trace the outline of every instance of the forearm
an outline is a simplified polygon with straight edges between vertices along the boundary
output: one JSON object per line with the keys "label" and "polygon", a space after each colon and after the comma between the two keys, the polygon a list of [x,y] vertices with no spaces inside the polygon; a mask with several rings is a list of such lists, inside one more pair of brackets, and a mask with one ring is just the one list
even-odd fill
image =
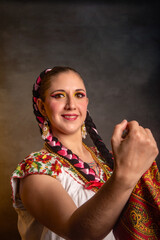
{"label": "forearm", "polygon": [[71,229],[69,239],[85,239],[96,240],[104,238],[111,230],[114,226],[121,212],[129,198],[132,191],[134,187],[128,189],[122,185],[120,185],[116,178],[114,173],[111,178],[102,187],[97,194],[96,194],[88,201],[76,210],[71,217],[69,223],[69,228]]}

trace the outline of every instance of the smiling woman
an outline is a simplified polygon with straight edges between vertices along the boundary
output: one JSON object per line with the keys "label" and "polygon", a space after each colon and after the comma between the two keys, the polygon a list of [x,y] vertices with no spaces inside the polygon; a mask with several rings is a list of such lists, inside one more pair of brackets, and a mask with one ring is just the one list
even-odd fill
{"label": "smiling woman", "polygon": [[52,131],[59,140],[64,134],[71,135],[77,137],[77,132],[79,132],[78,135],[79,137],[81,132],[81,127],[86,118],[88,99],[86,95],[86,90],[83,82],[79,75],[75,71],[68,70],[67,72],[63,72],[56,77],[56,81],[52,75],[51,80],[50,87],[45,91],[44,101],[40,98],[38,98],[37,103],[39,109],[42,115],[48,119],[50,123]]}
{"label": "smiling woman", "polygon": [[[33,106],[35,115],[43,138],[45,142],[43,147],[40,151],[32,153],[20,163],[14,172],[11,179],[12,185],[14,206],[19,216],[18,221],[18,227],[22,240],[38,240],[71,239],[80,240],[91,239],[96,240],[107,239],[105,240],[121,239],[125,240],[130,239],[156,239],[160,236],[159,213],[160,204],[159,200],[160,192],[160,182],[159,173],[154,160],[158,153],[157,145],[150,130],[142,127],[135,121],[128,122],[124,120],[115,127],[111,141],[113,153],[109,152],[98,133],[96,127],[87,111],[88,101],[86,90],[82,79],[78,72],[71,68],[67,67],[55,67],[52,69],[47,69],[41,73],[33,87]],[[83,139],[88,132],[95,146],[89,148],[83,143]],[[151,185],[152,192],[148,191],[151,180],[155,183]],[[124,137],[123,133],[127,128],[127,135]],[[143,189],[141,183],[147,183]],[[136,218],[137,214],[143,218]],[[140,223],[138,219],[142,219]]]}

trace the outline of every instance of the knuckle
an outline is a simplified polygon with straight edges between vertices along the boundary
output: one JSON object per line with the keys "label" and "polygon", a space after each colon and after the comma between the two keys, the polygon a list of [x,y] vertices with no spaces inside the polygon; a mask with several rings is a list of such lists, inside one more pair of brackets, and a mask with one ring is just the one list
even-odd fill
{"label": "knuckle", "polygon": [[159,154],[159,150],[156,144],[155,148],[155,152],[157,156]]}
{"label": "knuckle", "polygon": [[159,153],[159,149],[157,147],[157,156]]}
{"label": "knuckle", "polygon": [[145,140],[147,145],[152,145],[152,142],[150,138],[146,138]]}
{"label": "knuckle", "polygon": [[132,131],[132,139],[135,140],[140,141],[141,139],[141,135],[139,131],[135,129],[135,130]]}
{"label": "knuckle", "polygon": [[145,128],[146,131],[150,132],[152,131],[148,128]]}
{"label": "knuckle", "polygon": [[139,125],[139,123],[135,120],[133,120],[129,122],[131,123],[129,124],[134,125]]}
{"label": "knuckle", "polygon": [[131,123],[137,123],[135,124],[139,123],[135,120],[132,120]]}
{"label": "knuckle", "polygon": [[154,153],[157,155],[159,154],[159,150],[157,146],[156,142],[151,141],[150,140],[149,145],[153,152]]}

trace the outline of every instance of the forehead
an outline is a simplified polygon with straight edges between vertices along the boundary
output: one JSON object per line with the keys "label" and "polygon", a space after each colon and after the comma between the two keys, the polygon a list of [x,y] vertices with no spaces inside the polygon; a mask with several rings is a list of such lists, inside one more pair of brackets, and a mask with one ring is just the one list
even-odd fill
{"label": "forehead", "polygon": [[66,90],[71,89],[82,89],[86,90],[85,89],[84,83],[82,79],[79,75],[78,73],[71,71],[66,71],[68,72],[59,73],[57,76],[51,77],[51,80],[50,89],[54,90],[55,89],[62,89]]}

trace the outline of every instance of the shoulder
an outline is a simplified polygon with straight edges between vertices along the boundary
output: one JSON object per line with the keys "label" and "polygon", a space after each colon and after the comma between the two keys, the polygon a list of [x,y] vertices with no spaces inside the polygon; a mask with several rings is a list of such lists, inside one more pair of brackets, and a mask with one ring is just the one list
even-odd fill
{"label": "shoulder", "polygon": [[29,155],[20,163],[19,163],[17,167],[13,173],[12,177],[17,177],[22,178],[28,175],[33,174],[44,174],[48,175],[55,176],[55,177],[61,173],[62,164],[59,160],[59,158],[57,155],[53,154],[43,151],[37,151],[39,152],[34,152]]}

